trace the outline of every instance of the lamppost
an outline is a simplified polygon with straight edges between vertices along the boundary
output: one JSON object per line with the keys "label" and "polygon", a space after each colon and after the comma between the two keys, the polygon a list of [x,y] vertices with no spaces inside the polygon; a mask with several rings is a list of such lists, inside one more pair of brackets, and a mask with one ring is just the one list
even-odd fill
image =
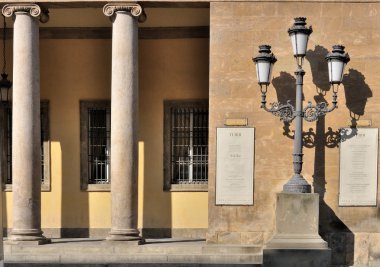
{"label": "lamppost", "polygon": [[294,149],[293,160],[294,175],[283,187],[283,192],[300,193],[311,193],[311,187],[301,174],[302,169],[303,147],[302,143],[303,119],[309,122],[318,120],[318,117],[323,116],[332,111],[337,107],[337,95],[338,89],[343,77],[344,67],[350,60],[349,56],[344,50],[344,46],[340,45],[334,45],[331,53],[326,56],[328,67],[329,80],[333,95],[331,108],[325,101],[312,106],[311,100],[304,109],[302,97],[303,93],[303,76],[306,74],[302,67],[307,48],[308,39],[312,31],[312,27],[306,28],[306,18],[302,17],[296,17],[293,25],[288,31],[291,41],[293,49],[293,53],[296,60],[297,68],[295,72],[296,80],[296,99],[295,108],[288,99],[287,103],[273,103],[269,108],[266,104],[266,94],[271,78],[273,65],[277,60],[271,50],[271,46],[267,45],[259,45],[259,55],[253,59],[256,65],[256,72],[262,95],[261,106],[265,111],[269,112],[278,117],[285,122],[295,121]]}

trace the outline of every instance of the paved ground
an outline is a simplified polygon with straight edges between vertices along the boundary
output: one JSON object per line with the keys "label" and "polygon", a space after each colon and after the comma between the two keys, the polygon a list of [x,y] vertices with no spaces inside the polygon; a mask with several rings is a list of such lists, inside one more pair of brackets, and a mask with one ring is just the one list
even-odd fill
{"label": "paved ground", "polygon": [[144,245],[132,245],[121,242],[112,242],[96,239],[87,239],[79,238],[77,239],[53,239],[51,244],[41,245],[40,246],[24,244],[20,245],[12,245],[5,243],[4,249],[5,261],[5,266],[37,266],[41,267],[54,266],[64,266],[119,267],[123,266],[136,267],[140,267],[145,266],[149,267],[176,266],[180,267],[211,266],[226,266],[230,267],[235,265],[260,266],[262,261],[261,248],[256,246],[220,245],[207,245],[204,240],[155,239],[148,239]]}

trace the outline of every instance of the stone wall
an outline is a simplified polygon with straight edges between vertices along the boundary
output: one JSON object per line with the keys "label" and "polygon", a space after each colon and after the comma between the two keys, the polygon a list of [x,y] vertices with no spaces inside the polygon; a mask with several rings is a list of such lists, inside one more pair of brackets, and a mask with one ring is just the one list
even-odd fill
{"label": "stone wall", "polygon": [[[312,25],[314,30],[309,40],[308,51],[304,65],[306,73],[304,80],[304,98],[313,102],[325,100],[331,102],[331,91],[329,91],[327,67],[324,57],[334,44],[343,44],[351,57],[338,97],[338,109],[316,122],[304,124],[304,132],[309,141],[305,144],[303,174],[320,196],[320,234],[329,244],[333,251],[333,264],[376,264],[380,259],[378,245],[380,241],[380,219],[377,207],[338,207],[339,185],[339,147],[336,139],[339,128],[351,125],[351,120],[360,118],[358,124],[366,120],[371,122],[373,127],[379,128],[380,122],[380,99],[376,93],[380,88],[379,76],[380,68],[380,3],[258,2],[212,2],[210,8],[210,99],[209,216],[209,228],[207,239],[209,243],[264,244],[270,239],[275,227],[275,195],[292,175],[293,131],[293,124],[287,125],[260,108],[261,95],[256,79],[255,68],[251,58],[256,55],[260,44],[270,44],[278,60],[274,67],[273,80],[268,92],[268,103],[295,98],[294,72],[296,67],[292,54],[291,45],[287,30],[293,23],[293,17],[306,16],[308,25]],[[256,127],[254,185],[254,206],[215,206],[216,133],[216,127],[223,127],[225,118],[248,118],[248,127]]]}

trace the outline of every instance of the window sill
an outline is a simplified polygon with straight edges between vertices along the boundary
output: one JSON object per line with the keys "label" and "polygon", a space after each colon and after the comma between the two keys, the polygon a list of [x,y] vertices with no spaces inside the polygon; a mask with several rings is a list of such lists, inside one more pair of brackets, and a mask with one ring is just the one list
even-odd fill
{"label": "window sill", "polygon": [[111,190],[111,184],[85,184],[87,185],[83,185],[82,184],[81,191],[94,192],[110,192]]}
{"label": "window sill", "polygon": [[173,192],[207,192],[208,190],[208,184],[171,184],[171,188],[164,191]]}

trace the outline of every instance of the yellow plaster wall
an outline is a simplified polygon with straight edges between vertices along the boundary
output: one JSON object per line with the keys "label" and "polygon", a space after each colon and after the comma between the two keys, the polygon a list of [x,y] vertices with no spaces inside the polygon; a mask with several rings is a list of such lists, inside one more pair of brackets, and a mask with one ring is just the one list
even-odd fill
{"label": "yellow plaster wall", "polygon": [[208,39],[182,39],[169,42],[165,40],[146,40],[140,43],[140,78],[140,139],[145,145],[144,189],[143,225],[147,228],[207,228],[207,192],[198,193],[188,192],[173,193],[163,192],[163,104],[162,99],[208,99]]}
{"label": "yellow plaster wall", "polygon": [[[41,76],[41,98],[49,100],[50,104],[51,168],[51,192],[42,192],[42,228],[109,228],[111,224],[111,194],[107,192],[80,192],[80,133],[79,100],[110,99],[111,53],[111,40],[40,40]],[[180,39],[178,40],[141,40],[139,46],[140,68],[140,110],[139,149],[139,208],[138,227],[153,228],[207,228],[207,192],[198,193],[186,192],[171,193],[163,192],[163,99],[185,99],[208,98],[208,39]],[[5,204],[6,210],[4,221],[5,227],[12,227],[12,192],[5,192]],[[9,41],[6,48],[11,51],[11,45]],[[8,53],[8,60],[11,64],[11,53]]]}

